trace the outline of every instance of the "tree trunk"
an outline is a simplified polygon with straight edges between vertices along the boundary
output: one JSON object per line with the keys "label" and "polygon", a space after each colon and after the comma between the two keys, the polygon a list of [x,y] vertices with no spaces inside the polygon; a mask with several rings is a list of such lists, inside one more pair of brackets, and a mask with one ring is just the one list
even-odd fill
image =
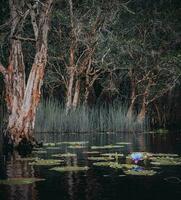
{"label": "tree trunk", "polygon": [[71,68],[70,71],[69,80],[67,93],[67,97],[66,100],[67,98],[66,103],[66,113],[68,113],[72,106],[73,96],[73,88],[75,75],[75,71],[74,68]]}
{"label": "tree trunk", "polygon": [[74,94],[73,103],[72,104],[74,109],[76,109],[77,108],[80,101],[80,80],[77,80],[75,86],[75,90]]}
{"label": "tree trunk", "polygon": [[128,109],[127,116],[128,119],[132,119],[133,115],[133,110],[134,112],[133,108],[134,108],[135,99],[134,97],[131,101],[130,105]]}
{"label": "tree trunk", "polygon": [[136,85],[133,75],[133,70],[130,70],[129,73],[130,78],[131,82],[131,101],[130,105],[128,109],[127,116],[128,119],[132,119],[133,115],[133,112],[134,104],[136,100]]}
{"label": "tree trunk", "polygon": [[141,109],[137,117],[137,121],[140,123],[143,123],[145,119],[146,113],[146,97],[144,94],[143,99],[143,100],[142,104]]}
{"label": "tree trunk", "polygon": [[[11,48],[9,60],[9,65],[7,69],[6,69],[1,65],[0,71],[4,74],[4,78],[6,90],[6,100],[9,116],[6,138],[7,137],[12,140],[14,145],[17,146],[23,141],[25,141],[28,143],[34,143],[33,133],[35,121],[35,116],[37,107],[40,99],[41,91],[40,91],[43,81],[44,71],[47,60],[47,39],[49,27],[50,15],[51,8],[53,0],[45,0],[39,15],[39,22],[38,27],[39,27],[37,40],[36,43],[36,52],[34,60],[28,79],[27,84],[25,82],[25,71],[23,55],[20,39],[14,39],[11,42]],[[15,1],[10,0],[11,18],[12,16],[13,22],[11,31],[11,35],[13,39],[16,31],[18,33],[19,23],[22,16],[18,13],[22,9],[23,1],[20,2],[15,0]]]}
{"label": "tree trunk", "polygon": [[156,102],[153,102],[157,115],[158,119],[159,127],[161,126],[162,122],[161,115],[159,109],[159,108]]}

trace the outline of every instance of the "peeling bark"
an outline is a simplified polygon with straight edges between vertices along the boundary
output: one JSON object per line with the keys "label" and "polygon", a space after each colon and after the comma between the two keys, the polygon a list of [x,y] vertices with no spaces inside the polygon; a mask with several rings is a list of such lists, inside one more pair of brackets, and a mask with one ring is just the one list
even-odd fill
{"label": "peeling bark", "polygon": [[[23,23],[22,16],[18,13],[22,9],[22,5],[24,5],[24,1],[10,0],[10,4],[11,16],[13,19],[11,33],[11,47],[9,59],[9,65],[7,69],[0,65],[0,71],[4,75],[4,79],[6,91],[6,100],[9,116],[9,117],[6,135],[13,143],[16,147],[23,142],[29,144],[29,143],[34,144],[35,142],[33,135],[35,120],[36,111],[38,104],[40,100],[41,92],[41,88],[43,81],[44,72],[47,60],[47,39],[49,27],[50,15],[53,0],[45,0],[39,15],[38,34],[36,30],[35,36],[36,40],[36,52],[34,60],[28,79],[27,84],[25,81],[25,68],[22,48],[21,39],[13,39],[13,36],[21,37],[19,29],[19,24],[21,20],[22,22],[21,27]],[[24,15],[23,19],[25,19]]]}

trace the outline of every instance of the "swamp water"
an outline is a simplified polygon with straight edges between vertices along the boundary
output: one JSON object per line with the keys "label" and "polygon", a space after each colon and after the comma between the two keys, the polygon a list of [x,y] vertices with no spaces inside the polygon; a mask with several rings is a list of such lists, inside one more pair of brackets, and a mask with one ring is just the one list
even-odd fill
{"label": "swamp water", "polygon": [[[16,153],[4,156],[1,152],[0,163],[0,200],[87,200],[108,200],[131,199],[147,200],[156,199],[172,199],[176,200],[181,198],[181,134],[167,134],[163,135],[149,134],[104,133],[76,134],[68,134],[40,133],[35,135],[38,140],[44,142],[44,147],[35,149],[29,157],[22,157]],[[134,162],[132,158],[134,152],[141,152],[141,158]]]}

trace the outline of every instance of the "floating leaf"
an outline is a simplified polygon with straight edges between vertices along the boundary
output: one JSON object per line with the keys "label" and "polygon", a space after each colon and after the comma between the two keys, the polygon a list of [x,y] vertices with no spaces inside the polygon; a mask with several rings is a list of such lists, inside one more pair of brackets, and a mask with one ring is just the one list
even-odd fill
{"label": "floating leaf", "polygon": [[78,155],[70,153],[65,153],[63,154],[55,154],[51,156],[53,157],[55,157],[59,158],[60,156],[60,158],[64,157],[68,158],[69,157],[76,157]]}
{"label": "floating leaf", "polygon": [[99,154],[101,152],[97,151],[85,151],[82,153],[87,154]]}
{"label": "floating leaf", "polygon": [[103,153],[105,154],[101,154],[101,156],[105,156],[114,157],[118,156],[119,157],[124,157],[124,154],[114,153]]}
{"label": "floating leaf", "polygon": [[39,159],[35,161],[28,164],[30,165],[43,166],[47,166],[58,165],[63,162],[65,161],[61,160],[57,160],[51,159],[44,160],[46,159]]}
{"label": "floating leaf", "polygon": [[112,157],[108,157],[102,156],[104,157],[88,157],[88,160],[95,161],[110,161],[116,159]]}
{"label": "floating leaf", "polygon": [[156,174],[157,172],[153,170],[140,170],[136,171],[138,170],[134,170],[130,169],[132,170],[124,170],[124,173],[128,175],[144,176],[152,176]]}
{"label": "floating leaf", "polygon": [[65,166],[63,167],[55,167],[50,169],[50,170],[60,172],[73,172],[86,171],[90,168],[86,166],[82,167],[78,166]]}
{"label": "floating leaf", "polygon": [[44,143],[43,146],[46,147],[55,147],[57,145],[54,143]]}
{"label": "floating leaf", "polygon": [[119,142],[115,144],[122,145],[131,145],[133,143],[127,142]]}
{"label": "floating leaf", "polygon": [[91,149],[111,149],[118,148],[122,148],[125,146],[119,145],[106,145],[102,146],[92,146]]}

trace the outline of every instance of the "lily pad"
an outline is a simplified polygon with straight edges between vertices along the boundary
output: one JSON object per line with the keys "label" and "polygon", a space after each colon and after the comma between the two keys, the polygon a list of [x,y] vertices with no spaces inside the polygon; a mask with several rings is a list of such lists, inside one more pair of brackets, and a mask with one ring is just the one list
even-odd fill
{"label": "lily pad", "polygon": [[62,160],[48,159],[47,160],[43,159],[37,159],[39,160],[35,160],[34,162],[29,163],[29,165],[42,166],[47,166],[58,165],[63,162],[65,161]]}
{"label": "lily pad", "polygon": [[60,147],[54,146],[55,147],[51,146],[53,147],[48,147],[45,149],[50,150],[60,150]]}
{"label": "lily pad", "polygon": [[152,160],[151,164],[153,165],[157,165],[160,166],[158,165],[169,166],[179,166],[177,165],[181,166],[181,159],[167,158],[169,157],[165,158],[161,158],[157,157],[158,158],[154,158],[150,159]]}
{"label": "lily pad", "polygon": [[131,164],[130,164],[121,164],[123,169],[134,169],[140,166],[137,165]]}
{"label": "lily pad", "polygon": [[5,180],[0,180],[0,186],[1,184],[4,185],[20,185],[31,184],[38,181],[43,181],[46,179],[34,178],[9,178]]}
{"label": "lily pad", "polygon": [[102,156],[115,157],[124,157],[124,154],[114,153],[105,153],[100,155]]}
{"label": "lily pad", "polygon": [[73,149],[79,149],[88,148],[86,146],[80,145],[72,145],[68,146],[68,148]]}
{"label": "lily pad", "polygon": [[[85,145],[89,143],[88,141],[77,141],[71,142],[63,141],[65,142],[61,142],[61,144],[72,145],[72,146],[75,145],[75,146],[80,145]],[[59,142],[59,144],[60,144],[60,143]]]}
{"label": "lily pad", "polygon": [[97,162],[92,164],[95,166],[102,167],[109,167],[115,169],[122,169],[122,165],[116,162]]}
{"label": "lily pad", "polygon": [[76,157],[78,155],[70,153],[65,153],[63,154],[53,154],[52,157],[63,158],[64,157],[65,158],[72,157]]}
{"label": "lily pad", "polygon": [[97,151],[85,151],[82,153],[87,154],[99,154],[101,152]]}
{"label": "lily pad", "polygon": [[144,176],[152,176],[156,174],[157,172],[153,170],[137,170],[139,171],[132,169],[130,170],[124,170],[124,173],[128,175]]}
{"label": "lily pad", "polygon": [[43,146],[46,147],[55,147],[57,145],[54,143],[44,143]]}
{"label": "lily pad", "polygon": [[108,157],[102,156],[104,157],[88,157],[88,160],[95,161],[110,161],[116,159],[112,157]]}
{"label": "lily pad", "polygon": [[45,150],[40,150],[36,151],[32,151],[32,154],[46,154],[48,152]]}
{"label": "lily pad", "polygon": [[65,166],[63,167],[55,167],[50,169],[50,170],[60,172],[73,172],[86,171],[90,168],[86,166],[82,167],[78,166]]}
{"label": "lily pad", "polygon": [[154,157],[179,157],[179,155],[177,154],[172,154],[160,153],[156,153],[151,155]]}
{"label": "lily pad", "polygon": [[133,143],[127,142],[119,142],[115,144],[122,145],[131,145]]}
{"label": "lily pad", "polygon": [[92,164],[95,166],[106,167],[110,167],[110,165],[116,163],[114,162],[96,162]]}
{"label": "lily pad", "polygon": [[125,146],[119,145],[106,145],[102,146],[92,146],[91,149],[111,149],[118,148],[122,148]]}

